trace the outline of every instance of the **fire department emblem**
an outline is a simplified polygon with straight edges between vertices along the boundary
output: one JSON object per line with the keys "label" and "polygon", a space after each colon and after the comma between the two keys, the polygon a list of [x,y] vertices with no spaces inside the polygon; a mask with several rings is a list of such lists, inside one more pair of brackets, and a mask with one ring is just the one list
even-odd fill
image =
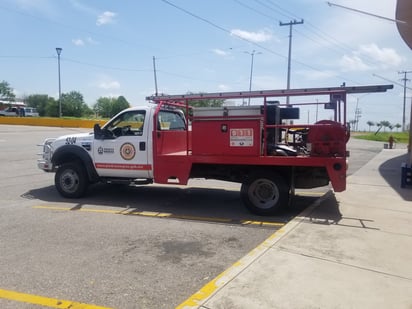
{"label": "fire department emblem", "polygon": [[122,145],[120,149],[120,153],[121,157],[125,160],[132,160],[135,156],[136,153],[135,148],[131,143],[126,143]]}

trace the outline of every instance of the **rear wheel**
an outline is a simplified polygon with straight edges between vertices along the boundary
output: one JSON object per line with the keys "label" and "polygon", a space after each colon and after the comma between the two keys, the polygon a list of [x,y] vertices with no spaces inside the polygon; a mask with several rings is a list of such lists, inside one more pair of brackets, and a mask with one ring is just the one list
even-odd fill
{"label": "rear wheel", "polygon": [[87,189],[88,185],[88,180],[86,172],[81,163],[74,162],[70,162],[61,165],[58,169],[55,175],[55,185],[59,193],[63,196],[69,198],[78,198],[84,195]]}
{"label": "rear wheel", "polygon": [[245,180],[241,187],[241,199],[249,211],[258,215],[273,215],[288,205],[289,195],[289,187],[284,179],[279,175],[275,173],[270,173],[262,172],[251,175],[247,180]]}

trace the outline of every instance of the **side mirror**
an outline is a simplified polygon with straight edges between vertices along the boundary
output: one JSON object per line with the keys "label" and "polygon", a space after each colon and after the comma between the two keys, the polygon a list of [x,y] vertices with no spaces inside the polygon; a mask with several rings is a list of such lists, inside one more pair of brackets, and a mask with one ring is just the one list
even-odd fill
{"label": "side mirror", "polygon": [[103,136],[101,128],[99,124],[97,123],[96,123],[93,128],[94,134],[94,138],[97,139],[103,139]]}

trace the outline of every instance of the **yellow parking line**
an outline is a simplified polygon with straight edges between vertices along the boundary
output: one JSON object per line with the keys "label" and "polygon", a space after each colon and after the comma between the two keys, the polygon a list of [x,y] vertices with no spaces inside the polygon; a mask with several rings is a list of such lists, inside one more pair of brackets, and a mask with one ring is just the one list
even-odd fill
{"label": "yellow parking line", "polygon": [[[197,221],[239,224],[245,226],[277,227],[285,226],[285,223],[281,222],[260,221],[244,220],[239,220],[227,218],[211,217],[190,216],[186,215],[176,215],[171,213],[155,212],[146,211],[108,210],[97,209],[83,208],[74,210],[84,212],[103,213],[115,214],[128,215],[133,215],[137,216],[150,217],[167,218],[189,220]],[[35,209],[44,209],[66,211],[70,211],[73,209],[69,207],[47,206],[40,205],[32,207]]]}
{"label": "yellow parking line", "polygon": [[29,294],[6,290],[0,289],[0,298],[6,299],[14,301],[23,302],[52,308],[67,309],[110,309],[109,307],[105,307],[88,304],[70,301],[51,298]]}
{"label": "yellow parking line", "polygon": [[242,225],[251,225],[268,226],[273,226],[275,227],[280,226],[284,226],[285,224],[286,223],[277,222],[273,222],[257,221],[241,220],[240,223]]}

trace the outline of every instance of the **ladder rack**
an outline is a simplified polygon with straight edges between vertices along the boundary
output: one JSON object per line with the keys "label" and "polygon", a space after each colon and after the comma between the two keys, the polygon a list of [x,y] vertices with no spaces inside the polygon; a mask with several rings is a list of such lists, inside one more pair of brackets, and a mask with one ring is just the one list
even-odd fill
{"label": "ladder rack", "polygon": [[370,85],[368,86],[354,86],[314,88],[288,89],[274,90],[242,91],[238,92],[227,92],[205,93],[192,94],[174,95],[168,95],[148,96],[146,99],[157,103],[161,101],[174,101],[191,100],[214,99],[230,99],[255,97],[281,97],[292,96],[315,95],[325,95],[337,93],[344,93],[348,94],[353,93],[361,93],[384,92],[393,88],[393,85]]}

